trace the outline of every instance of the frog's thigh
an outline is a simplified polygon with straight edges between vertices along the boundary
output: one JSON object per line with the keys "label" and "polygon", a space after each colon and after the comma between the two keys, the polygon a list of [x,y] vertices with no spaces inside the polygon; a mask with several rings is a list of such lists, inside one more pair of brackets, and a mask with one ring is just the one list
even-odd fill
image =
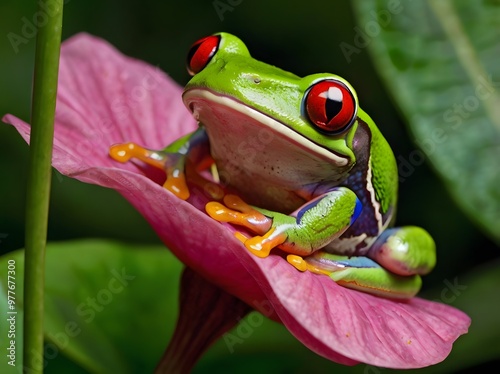
{"label": "frog's thigh", "polygon": [[275,215],[273,224],[278,232],[281,231],[286,231],[286,241],[278,247],[289,253],[300,255],[307,255],[325,246],[338,237],[356,220],[360,213],[362,206],[360,201],[352,190],[344,187],[339,187],[306,203],[290,215],[295,218],[295,225],[284,224],[280,229],[280,215]]}
{"label": "frog's thigh", "polygon": [[428,273],[432,270],[436,263],[435,244],[431,236],[423,228],[412,226],[392,228],[382,233],[371,247],[367,255],[388,270],[396,274],[403,275],[411,275],[415,274],[424,275]]}
{"label": "frog's thigh", "polygon": [[372,260],[367,257],[350,257],[331,254],[323,251],[319,251],[303,259],[306,269],[316,273],[326,274],[338,284],[345,287],[388,298],[407,299],[416,295],[420,289],[422,284],[420,276],[416,275],[410,276],[402,276],[394,274],[385,269]]}

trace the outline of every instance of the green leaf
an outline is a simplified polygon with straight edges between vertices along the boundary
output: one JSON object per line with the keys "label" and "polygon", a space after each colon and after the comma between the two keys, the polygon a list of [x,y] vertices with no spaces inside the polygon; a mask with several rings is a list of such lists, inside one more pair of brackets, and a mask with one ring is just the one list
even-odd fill
{"label": "green leaf", "polygon": [[[358,16],[359,36],[355,41],[357,54],[367,45],[377,67],[395,101],[406,118],[416,141],[464,211],[492,237],[500,243],[500,169],[498,165],[500,158],[500,65],[497,60],[500,53],[500,3],[494,0],[484,1],[452,0],[400,2],[396,0],[384,0],[372,1],[356,0],[354,4]],[[401,170],[408,174],[423,161],[416,149],[408,155],[399,155],[398,161]]]}
{"label": "green leaf", "polygon": [[[176,321],[179,278],[183,265],[163,246],[135,246],[106,241],[85,240],[49,244],[47,248],[46,267],[44,328],[46,340],[44,355],[46,372],[51,372],[51,362],[57,358],[61,352],[91,373],[125,373],[152,372],[169,341]],[[18,311],[22,311],[23,251],[16,251],[0,258],[0,274],[2,282],[6,279],[7,260],[16,260],[16,294]],[[3,339],[6,326],[3,319],[0,324]],[[1,303],[5,303],[5,286],[3,282]],[[17,335],[18,341],[21,345],[21,335]],[[20,319],[16,327],[21,328]],[[21,353],[19,344],[17,354]]]}

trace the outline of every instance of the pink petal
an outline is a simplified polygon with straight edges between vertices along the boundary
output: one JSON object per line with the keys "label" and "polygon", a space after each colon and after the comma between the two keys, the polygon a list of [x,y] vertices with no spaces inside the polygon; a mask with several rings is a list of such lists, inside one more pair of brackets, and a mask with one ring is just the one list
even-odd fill
{"label": "pink petal", "polygon": [[[182,88],[162,71],[144,62],[124,56],[106,41],[86,34],[79,34],[64,42],[61,49],[58,92],[54,149],[64,153],[64,159],[58,160],[58,152],[54,152],[54,162],[64,174],[71,175],[88,166],[97,165],[111,167],[117,167],[116,162],[110,158],[104,157],[108,152],[110,145],[122,142],[133,142],[155,149],[161,149],[184,134],[192,131],[197,127],[196,122],[188,113],[181,99]],[[21,126],[18,129],[25,140],[29,139],[29,127],[22,128],[21,123],[14,116],[6,115],[4,121]],[[130,163],[122,166],[122,169],[138,170]]]}
{"label": "pink petal", "polygon": [[[388,300],[341,287],[325,276],[298,272],[279,256],[272,255],[264,260],[253,256],[233,236],[233,227],[212,221],[202,210],[206,198],[195,191],[189,203],[178,199],[148,178],[134,164],[119,164],[108,157],[108,147],[114,143],[132,141],[154,149],[160,149],[182,135],[194,129],[196,125],[181,101],[181,88],[163,73],[142,62],[125,57],[104,41],[84,34],[63,42],[55,133],[53,164],[60,172],[85,182],[116,189],[145,217],[165,243],[182,262],[227,291],[237,296],[269,317],[283,322],[300,341],[317,353],[339,363],[351,365],[359,361],[378,366],[398,368],[416,368],[438,363],[448,355],[457,336],[467,332],[470,320],[465,314],[449,306],[416,298],[406,302]],[[29,125],[11,115],[6,115],[4,121],[13,124],[24,138],[29,142]]]}
{"label": "pink petal", "polygon": [[[341,287],[327,277],[313,274],[309,272],[299,273],[284,260],[277,256],[261,261],[251,258],[242,258],[248,270],[255,274],[259,274],[272,288],[272,293],[266,293],[274,305],[282,305],[284,311],[276,310],[281,320],[294,335],[311,349],[331,359],[328,353],[316,348],[317,342],[347,357],[377,366],[397,368],[415,368],[431,365],[443,360],[450,352],[454,341],[462,334],[466,333],[470,322],[469,317],[460,311],[447,305],[416,298],[406,302],[390,300]],[[310,341],[310,345],[303,340],[306,336]]]}

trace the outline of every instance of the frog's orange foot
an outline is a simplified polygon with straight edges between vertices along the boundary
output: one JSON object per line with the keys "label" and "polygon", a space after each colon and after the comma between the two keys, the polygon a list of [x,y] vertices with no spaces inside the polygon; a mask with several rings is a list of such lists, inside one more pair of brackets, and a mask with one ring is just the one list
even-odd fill
{"label": "frog's orange foot", "polygon": [[244,242],[245,247],[252,253],[257,256],[263,258],[269,256],[271,250],[276,247],[285,242],[286,238],[286,234],[277,232],[275,228],[271,228],[269,231],[262,236],[258,236],[252,237],[248,239]]}
{"label": "frog's orange foot", "polygon": [[163,186],[168,190],[178,197],[184,200],[188,199],[190,194],[187,186],[185,174],[183,168],[183,164],[180,160],[181,155],[159,151],[150,150],[133,143],[122,143],[111,146],[109,152],[110,157],[119,162],[124,163],[132,159],[136,159],[154,167],[165,171],[167,175],[167,179]]}
{"label": "frog's orange foot", "polygon": [[140,160],[145,163],[153,166],[159,169],[163,169],[165,166],[165,161],[166,157],[159,152],[149,150],[138,145],[134,143],[122,143],[120,144],[115,144],[109,148],[109,154],[111,158],[119,162],[125,163],[126,162],[133,158]]}
{"label": "frog's orange foot", "polygon": [[276,247],[283,243],[286,239],[286,235],[282,233],[277,233],[275,228],[271,228],[267,233],[262,236],[247,237],[243,233],[239,232],[235,232],[234,235],[239,241],[241,241],[250,252],[258,257],[263,258],[269,256],[271,250]]}
{"label": "frog's orange foot", "polygon": [[298,270],[302,272],[306,271],[307,269],[307,264],[305,260],[301,257],[297,255],[293,255],[291,254],[287,256],[287,262],[293,266]]}
{"label": "frog's orange foot", "polygon": [[122,144],[116,144],[110,147],[109,152],[110,157],[114,159],[116,161],[123,163],[128,162],[131,157],[131,155],[128,148],[129,143],[124,143]]}
{"label": "frog's orange foot", "polygon": [[214,219],[220,222],[227,222],[245,227],[262,236],[256,236],[248,238],[242,234],[238,232],[235,235],[245,246],[250,252],[259,257],[267,257],[272,249],[283,243],[286,239],[286,234],[275,230],[272,226],[272,219],[266,216],[247,204],[237,196],[228,194],[223,198],[224,205],[218,202],[209,202],[205,208],[208,214]]}
{"label": "frog's orange foot", "polygon": [[238,197],[238,196],[228,194],[223,199],[224,205],[218,202],[211,202],[207,203],[205,208],[207,213],[214,219],[220,222],[227,222],[243,226],[259,234],[264,234],[271,228],[272,220],[253,208]]}
{"label": "frog's orange foot", "polygon": [[306,271],[307,270],[314,273],[319,274],[329,275],[329,272],[322,269],[310,263],[306,260],[300,256],[291,254],[290,253],[287,257],[287,262],[291,264],[293,266],[298,270],[302,272]]}
{"label": "frog's orange foot", "polygon": [[187,200],[190,195],[189,189],[186,182],[185,175],[182,173],[177,174],[175,173],[170,173],[167,169],[167,178],[163,186],[163,187],[171,192],[179,198],[183,200]]}

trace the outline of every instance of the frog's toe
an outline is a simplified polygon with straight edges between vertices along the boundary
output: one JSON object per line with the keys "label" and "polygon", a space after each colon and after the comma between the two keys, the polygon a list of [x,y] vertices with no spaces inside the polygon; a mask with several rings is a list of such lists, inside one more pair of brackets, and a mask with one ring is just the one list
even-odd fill
{"label": "frog's toe", "polygon": [[252,237],[248,239],[244,242],[245,247],[252,253],[257,256],[263,258],[267,257],[272,249],[276,247],[285,242],[287,238],[286,234],[279,232],[274,228],[272,228],[262,236],[258,236]]}
{"label": "frog's toe", "polygon": [[135,144],[133,143],[119,143],[121,144],[116,144],[110,147],[109,152],[110,157],[114,159],[116,161],[123,163],[128,162],[133,156],[132,152],[130,151],[132,150]]}
{"label": "frog's toe", "polygon": [[[115,144],[110,147],[109,152],[110,157],[119,162],[124,163],[129,161],[134,158],[139,159],[147,163],[150,161],[157,164],[157,162],[151,155],[154,151],[149,150],[140,146],[135,143],[130,142],[124,143]],[[163,163],[160,165],[163,166]]]}
{"label": "frog's toe", "polygon": [[246,240],[244,243],[245,247],[253,254],[258,257],[263,258],[268,257],[273,247],[272,244],[267,241],[263,237],[259,236],[255,236]]}
{"label": "frog's toe", "polygon": [[172,174],[173,175],[168,176],[163,186],[166,189],[171,192],[179,198],[183,200],[187,200],[189,198],[190,194],[186,181],[184,174],[180,174],[176,175]]}
{"label": "frog's toe", "polygon": [[292,254],[288,254],[286,258],[288,263],[295,267],[299,271],[303,272],[307,270],[314,273],[319,274],[328,275],[332,272],[327,270],[319,267],[314,263],[307,261],[308,257],[304,258],[301,256]]}
{"label": "frog's toe", "polygon": [[307,262],[300,256],[291,254],[287,256],[287,262],[293,266],[298,270],[302,272],[306,271],[307,269]]}
{"label": "frog's toe", "polygon": [[243,201],[239,196],[231,194],[228,194],[224,196],[223,200],[225,205],[230,208],[240,212],[243,213],[256,213],[261,214],[257,211],[251,206]]}
{"label": "frog's toe", "polygon": [[225,205],[218,202],[211,202],[207,203],[205,209],[209,216],[218,221],[230,223],[242,226],[247,228],[258,234],[264,234],[271,228],[272,220],[245,203],[238,197],[234,195],[226,195],[223,200]]}
{"label": "frog's toe", "polygon": [[124,163],[129,161],[132,159],[137,159],[145,163],[153,166],[160,169],[164,169],[167,161],[167,155],[162,151],[157,151],[148,149],[141,146],[135,143],[128,142],[130,143],[123,143],[115,144],[110,147],[109,152],[110,157],[119,162]]}
{"label": "frog's toe", "polygon": [[384,231],[372,246],[367,255],[386,269],[396,274],[405,276],[414,274],[423,275],[427,274],[434,268],[436,261],[435,245],[431,236],[423,228],[412,226],[393,228]]}
{"label": "frog's toe", "polygon": [[215,201],[213,201],[206,204],[205,209],[209,216],[214,219],[220,222],[238,223],[242,215],[241,213],[228,208],[222,204]]}

